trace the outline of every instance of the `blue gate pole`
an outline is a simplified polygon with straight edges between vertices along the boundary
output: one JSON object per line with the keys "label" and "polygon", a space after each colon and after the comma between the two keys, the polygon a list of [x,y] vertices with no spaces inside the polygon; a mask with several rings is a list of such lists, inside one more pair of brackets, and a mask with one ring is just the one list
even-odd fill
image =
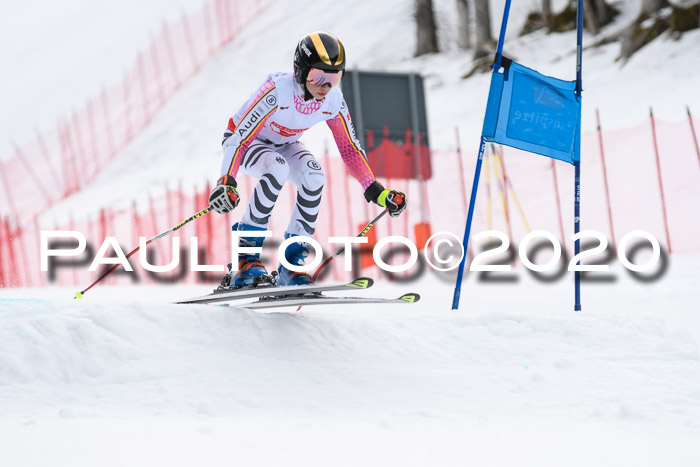
{"label": "blue gate pole", "polygon": [[511,0],[507,0],[504,10],[499,38],[497,46],[496,60],[493,67],[492,73],[496,73],[500,70],[502,52],[505,36],[508,19]]}
{"label": "blue gate pole", "polygon": [[[574,209],[574,234],[580,233],[580,207],[581,185],[580,162],[580,142],[581,120],[581,103],[582,81],[582,44],[583,22],[583,0],[578,0],[577,5],[577,54],[576,77],[576,95],[579,101],[579,119],[578,133],[576,139],[575,156],[574,160],[575,170],[575,186]],[[575,311],[581,311],[580,282],[581,275],[580,271],[575,271]],[[575,239],[574,252],[576,256],[580,253],[580,241]]]}
{"label": "blue gate pole", "polygon": [[[485,147],[486,140],[482,133],[472,189],[467,219],[463,241],[463,248],[464,254],[460,263],[453,297],[452,310],[458,309],[461,292],[461,287],[463,278],[464,266],[466,261],[468,244],[477,192],[478,185]],[[508,19],[511,0],[506,0],[495,60],[491,74],[499,72],[501,64],[502,52]]]}
{"label": "blue gate pole", "polygon": [[[575,168],[575,186],[574,209],[574,233],[577,234],[580,230],[580,159],[574,162]],[[580,279],[581,275],[581,271],[575,271],[575,311],[581,311],[581,306]],[[575,239],[574,250],[575,255],[580,254],[580,239]],[[576,264],[580,264],[579,260]]]}
{"label": "blue gate pole", "polygon": [[477,193],[478,184],[480,176],[480,172],[484,154],[486,140],[482,135],[472,188],[466,226],[463,241],[463,251],[464,253],[459,266],[458,274],[453,297],[452,310],[458,309],[461,292],[461,288],[465,263],[467,258],[468,244]]}

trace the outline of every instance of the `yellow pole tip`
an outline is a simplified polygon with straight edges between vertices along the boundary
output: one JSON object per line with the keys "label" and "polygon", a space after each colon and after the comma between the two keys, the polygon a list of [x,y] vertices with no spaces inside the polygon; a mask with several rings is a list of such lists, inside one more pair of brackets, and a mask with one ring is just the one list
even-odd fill
{"label": "yellow pole tip", "polygon": [[84,298],[83,297],[83,293],[79,291],[77,293],[76,291],[75,298],[80,299]]}

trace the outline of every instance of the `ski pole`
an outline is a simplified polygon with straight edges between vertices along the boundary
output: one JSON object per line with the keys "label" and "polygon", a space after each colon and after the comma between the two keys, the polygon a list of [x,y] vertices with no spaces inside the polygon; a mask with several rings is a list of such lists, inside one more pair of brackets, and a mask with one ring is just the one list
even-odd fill
{"label": "ski pole", "polygon": [[[389,212],[386,208],[377,216],[364,227],[363,230],[355,237],[364,237],[381,218]],[[345,247],[342,247],[336,251],[333,255],[328,258],[319,266],[315,272],[312,277],[312,282],[314,282],[322,270],[337,256],[344,251]],[[298,311],[303,307],[300,305],[296,311]]]}
{"label": "ski pole", "polygon": [[[384,215],[388,213],[386,209],[366,225],[363,229],[356,237],[365,237],[372,228]],[[322,270],[336,257],[346,249],[343,247],[338,250],[331,256],[324,261],[318,268],[314,274],[312,278],[314,282]]]}
{"label": "ski pole", "polygon": [[[183,221],[174,227],[153,237],[147,241],[145,245],[147,245],[174,232],[190,222],[210,212],[213,208],[209,206]],[[74,298],[81,299],[85,293],[117,268],[121,264],[115,264],[90,285],[85,289],[76,293]],[[140,249],[140,244],[130,252],[125,258],[129,258]]]}

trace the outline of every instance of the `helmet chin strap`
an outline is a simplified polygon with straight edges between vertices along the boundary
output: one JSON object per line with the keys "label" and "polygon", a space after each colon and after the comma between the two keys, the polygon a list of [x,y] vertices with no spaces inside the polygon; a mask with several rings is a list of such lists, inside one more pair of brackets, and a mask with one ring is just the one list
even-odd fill
{"label": "helmet chin strap", "polygon": [[304,90],[304,101],[308,101],[314,98],[312,94],[310,92],[305,85],[302,85],[302,89]]}
{"label": "helmet chin strap", "polygon": [[303,98],[305,102],[310,100],[313,99],[314,99],[314,97],[310,92],[305,85],[301,84],[301,87],[304,92],[304,94]]}

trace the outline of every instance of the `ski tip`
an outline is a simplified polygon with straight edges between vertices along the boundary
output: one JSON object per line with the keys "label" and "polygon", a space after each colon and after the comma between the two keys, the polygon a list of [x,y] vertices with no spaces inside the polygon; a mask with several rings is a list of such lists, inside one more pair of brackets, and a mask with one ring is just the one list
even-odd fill
{"label": "ski tip", "polygon": [[374,281],[373,279],[364,277],[361,277],[356,279],[351,283],[348,285],[351,287],[361,289],[365,289],[370,287],[373,285]]}
{"label": "ski tip", "polygon": [[420,295],[416,293],[409,293],[403,295],[396,300],[402,302],[407,303],[414,303],[420,300]]}

